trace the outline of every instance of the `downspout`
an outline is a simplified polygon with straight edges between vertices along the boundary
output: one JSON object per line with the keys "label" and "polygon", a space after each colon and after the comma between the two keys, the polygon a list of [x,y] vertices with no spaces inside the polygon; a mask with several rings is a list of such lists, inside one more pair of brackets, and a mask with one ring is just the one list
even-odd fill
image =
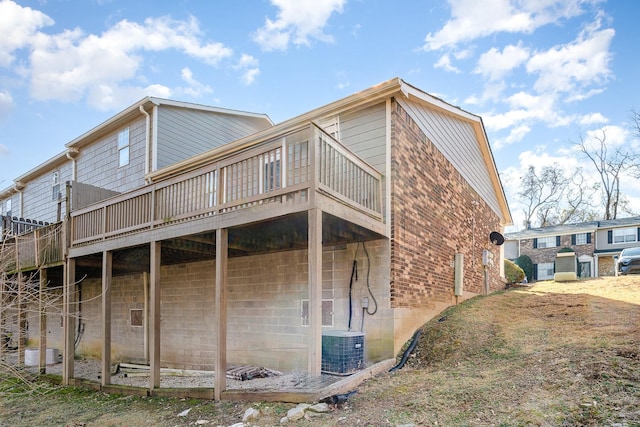
{"label": "downspout", "polygon": [[16,215],[12,214],[13,217],[17,217],[22,218],[23,216],[23,191],[22,191],[25,187],[24,183],[20,181],[16,181],[14,185],[14,191],[18,193],[19,195],[19,201],[18,205],[19,211],[19,215]]}
{"label": "downspout", "polygon": [[145,116],[145,164],[144,175],[150,172],[150,151],[151,147],[150,134],[150,116],[141,104],[139,107],[140,112]]}
{"label": "downspout", "polygon": [[67,160],[68,159],[72,161],[72,175],[71,180],[76,182],[77,178],[77,165],[76,158],[80,151],[76,148],[69,148],[66,153]]}

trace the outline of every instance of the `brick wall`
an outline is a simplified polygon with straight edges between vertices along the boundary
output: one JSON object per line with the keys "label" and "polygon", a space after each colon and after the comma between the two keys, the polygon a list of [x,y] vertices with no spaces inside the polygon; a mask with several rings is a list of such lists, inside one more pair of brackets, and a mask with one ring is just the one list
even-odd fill
{"label": "brick wall", "polygon": [[392,116],[392,199],[392,220],[391,307],[428,307],[436,303],[450,303],[454,301],[454,271],[453,264],[455,253],[464,254],[464,289],[476,293],[484,293],[484,281],[482,261],[482,249],[488,249],[493,253],[495,264],[488,271],[490,288],[494,290],[504,287],[499,277],[499,248],[489,243],[488,235],[492,231],[499,231],[499,219],[425,135],[402,107],[394,102]]}
{"label": "brick wall", "polygon": [[560,245],[555,247],[545,248],[534,248],[534,239],[524,239],[520,241],[520,254],[529,256],[534,264],[554,262],[557,254],[560,249],[567,247],[571,248],[576,252],[576,256],[586,255],[593,256],[595,249],[595,238],[592,234],[591,243],[579,245],[572,245],[572,239],[571,235],[560,235]]}

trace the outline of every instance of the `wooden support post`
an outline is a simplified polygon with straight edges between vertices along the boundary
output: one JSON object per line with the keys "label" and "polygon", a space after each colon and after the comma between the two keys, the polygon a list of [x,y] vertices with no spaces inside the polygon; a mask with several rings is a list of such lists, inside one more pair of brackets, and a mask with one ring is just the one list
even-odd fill
{"label": "wooden support post", "polygon": [[215,322],[217,326],[216,341],[215,380],[214,399],[220,401],[222,392],[226,389],[226,376],[227,362],[226,357],[227,345],[227,314],[226,293],[227,279],[228,257],[228,229],[217,229],[216,234],[216,277],[215,300]]}
{"label": "wooden support post", "polygon": [[39,370],[40,374],[46,374],[46,359],[47,337],[47,295],[46,291],[47,283],[47,270],[44,268],[40,268],[39,273],[39,329],[40,333],[39,342]]}
{"label": "wooden support post", "polygon": [[111,311],[112,265],[112,251],[103,251],[102,276],[102,323],[103,341],[101,373],[101,385],[104,386],[110,384],[111,368]]}
{"label": "wooden support post", "polygon": [[25,362],[25,349],[27,328],[25,304],[26,297],[25,293],[26,291],[24,282],[24,278],[21,272],[17,273],[18,283],[18,293],[17,297],[18,313],[18,366],[24,366]]}
{"label": "wooden support post", "polygon": [[[9,338],[7,338],[6,326],[7,312],[9,304],[9,294],[6,287],[7,285],[7,277],[4,272],[0,272],[0,360],[3,360],[4,352],[8,350],[6,347],[9,344],[5,341]],[[0,221],[2,218],[0,216]]]}
{"label": "wooden support post", "polygon": [[160,297],[160,277],[161,255],[161,242],[152,242],[150,248],[150,279],[149,283],[150,287],[150,302],[149,306],[150,310],[149,321],[150,319],[149,338],[150,378],[149,389],[153,390],[160,387],[160,355],[161,325],[160,321],[161,317],[160,308],[161,310]]}
{"label": "wooden support post", "polygon": [[63,351],[63,362],[62,373],[64,385],[69,385],[69,380],[74,377],[75,338],[75,334],[76,322],[80,322],[80,319],[76,319],[77,315],[77,298],[75,290],[75,270],[76,260],[72,258],[68,258],[64,266],[63,279]]}
{"label": "wooden support post", "polygon": [[314,208],[309,210],[308,215],[308,282],[309,304],[309,346],[308,371],[310,375],[318,376],[321,374],[322,350],[322,210]]}

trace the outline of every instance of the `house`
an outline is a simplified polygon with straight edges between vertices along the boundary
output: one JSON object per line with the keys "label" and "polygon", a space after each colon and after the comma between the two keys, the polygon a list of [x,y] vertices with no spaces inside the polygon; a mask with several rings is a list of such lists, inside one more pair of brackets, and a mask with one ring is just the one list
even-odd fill
{"label": "house", "polygon": [[[438,99],[400,79],[395,78],[285,121],[268,127],[266,116],[217,110],[201,115],[209,134],[193,124],[188,106],[164,100],[145,99],[67,145],[67,152],[17,180],[16,185],[0,194],[3,204],[11,198],[11,215],[20,204],[19,217],[52,222],[28,233],[4,238],[13,263],[4,274],[12,279],[12,292],[24,285],[26,271],[39,271],[39,287],[57,292],[60,298],[39,311],[29,335],[39,337],[41,367],[45,347],[61,347],[64,353],[98,358],[105,373],[114,362],[135,360],[150,364],[149,392],[160,390],[160,367],[225,372],[229,365],[254,365],[290,372],[349,374],[367,364],[392,360],[416,329],[445,308],[463,299],[504,288],[501,248],[488,238],[512,221],[481,118]],[[334,339],[346,341],[357,340],[362,357],[346,368],[325,355],[324,343]],[[70,181],[62,197],[51,196],[51,188],[33,195],[55,168],[61,171],[57,182]],[[213,398],[231,398],[224,375],[216,376]],[[63,382],[75,384],[73,357],[64,357]],[[128,156],[117,151],[128,145],[130,171],[118,163]],[[94,179],[88,171],[99,167],[105,178]],[[109,375],[101,376],[100,387],[110,386]],[[216,145],[192,147],[192,139]],[[218,138],[216,129],[237,131]],[[17,324],[28,314],[19,312]],[[55,243],[57,250],[42,251]]]}
{"label": "house", "polygon": [[640,216],[621,219],[594,221],[572,224],[568,224],[527,229],[517,232],[505,234],[504,254],[505,258],[513,260],[521,256],[529,256],[534,266],[532,280],[548,280],[553,279],[555,271],[555,262],[558,252],[564,248],[569,248],[573,250],[578,258],[578,277],[588,277],[611,276],[616,275],[616,261],[622,249],[640,245]]}

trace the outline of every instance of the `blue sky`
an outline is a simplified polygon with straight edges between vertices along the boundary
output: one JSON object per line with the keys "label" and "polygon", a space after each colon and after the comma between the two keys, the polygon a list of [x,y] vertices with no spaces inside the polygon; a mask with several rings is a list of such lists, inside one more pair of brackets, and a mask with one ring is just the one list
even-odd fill
{"label": "blue sky", "polygon": [[[605,128],[608,141],[621,148],[638,148],[638,141],[629,131],[631,109],[640,109],[640,83],[638,57],[640,2],[591,0],[419,0],[257,0],[253,1],[49,0],[22,1],[0,0],[0,189],[10,186],[15,178],[64,150],[65,144],[147,95],[268,114],[277,123],[397,76],[423,90],[482,117],[517,227],[521,224],[522,210],[514,197],[522,171],[528,167],[558,164],[570,173],[581,165],[589,178],[589,164],[576,155],[572,142]],[[635,187],[623,188],[635,213],[640,214],[640,191]]]}

